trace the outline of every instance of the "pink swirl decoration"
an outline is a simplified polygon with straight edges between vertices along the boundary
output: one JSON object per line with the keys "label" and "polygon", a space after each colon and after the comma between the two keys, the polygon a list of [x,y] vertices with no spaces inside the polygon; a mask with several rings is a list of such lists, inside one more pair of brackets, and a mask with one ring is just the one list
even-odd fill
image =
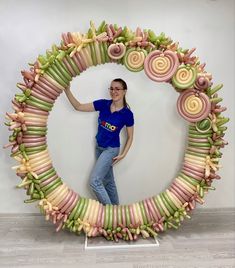
{"label": "pink swirl decoration", "polygon": [[198,91],[194,89],[190,89],[185,91],[181,93],[177,101],[177,109],[180,115],[185,119],[190,122],[197,122],[207,117],[211,109],[211,103],[209,98],[206,94],[202,92],[198,92]]}
{"label": "pink swirl decoration", "polygon": [[208,88],[211,84],[211,83],[207,77],[202,75],[198,75],[198,76],[195,82],[195,86],[194,84],[195,88],[196,88],[200,90],[204,90]]}
{"label": "pink swirl decoration", "polygon": [[122,58],[125,54],[126,50],[126,46],[122,43],[117,43],[115,44],[111,44],[108,48],[108,54],[110,58],[118,60],[116,59],[118,59]]}
{"label": "pink swirl decoration", "polygon": [[146,58],[144,64],[144,70],[147,76],[151,79],[157,82],[164,82],[169,81],[176,71],[179,65],[179,61],[177,56],[173,51],[169,50],[164,51],[164,52],[157,50],[150,52]]}

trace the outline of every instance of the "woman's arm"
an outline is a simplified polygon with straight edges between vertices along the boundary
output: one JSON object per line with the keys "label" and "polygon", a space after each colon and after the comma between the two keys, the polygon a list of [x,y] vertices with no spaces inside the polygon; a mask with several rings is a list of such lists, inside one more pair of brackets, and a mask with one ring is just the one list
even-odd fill
{"label": "woman's arm", "polygon": [[133,141],[134,126],[130,126],[132,127],[126,127],[127,134],[127,138],[126,143],[124,147],[123,152],[117,156],[113,158],[114,161],[112,165],[113,165],[118,162],[126,156],[128,151],[129,151],[129,147],[130,148]]}
{"label": "woman's arm", "polygon": [[82,104],[75,98],[70,90],[70,89],[69,85],[64,91],[66,94],[70,102],[75,109],[75,110],[89,112],[95,111],[95,109],[93,103],[94,102],[83,104]]}

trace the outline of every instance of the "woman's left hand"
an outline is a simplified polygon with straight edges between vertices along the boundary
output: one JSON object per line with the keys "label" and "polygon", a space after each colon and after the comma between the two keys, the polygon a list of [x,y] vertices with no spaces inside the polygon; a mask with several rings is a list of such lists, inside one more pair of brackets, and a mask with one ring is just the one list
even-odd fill
{"label": "woman's left hand", "polygon": [[126,156],[122,154],[119,155],[113,158],[114,162],[113,160],[112,166],[118,162]]}

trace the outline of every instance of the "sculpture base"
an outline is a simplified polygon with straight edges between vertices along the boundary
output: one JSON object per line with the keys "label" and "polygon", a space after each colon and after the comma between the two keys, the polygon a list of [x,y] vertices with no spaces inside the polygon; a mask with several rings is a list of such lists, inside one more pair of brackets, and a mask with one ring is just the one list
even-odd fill
{"label": "sculpture base", "polygon": [[91,238],[93,237],[87,237],[87,235],[85,235],[85,250],[110,249],[134,248],[153,247],[159,247],[159,243],[158,240],[152,237],[146,238],[147,239],[142,238],[138,238],[138,240],[134,241],[127,241],[120,239],[119,242],[111,241],[106,240],[103,236]]}

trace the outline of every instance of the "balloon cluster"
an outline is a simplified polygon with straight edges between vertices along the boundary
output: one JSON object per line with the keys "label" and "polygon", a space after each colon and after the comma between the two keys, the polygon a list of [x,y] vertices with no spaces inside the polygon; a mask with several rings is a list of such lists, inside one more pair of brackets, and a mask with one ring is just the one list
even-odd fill
{"label": "balloon cluster", "polygon": [[[161,232],[165,231],[169,228],[177,229],[185,218],[190,218],[188,212],[195,208],[196,203],[204,204],[203,196],[210,190],[216,189],[212,186],[213,180],[220,178],[216,173],[220,167],[219,162],[222,155],[220,151],[227,143],[223,138],[226,128],[224,124],[230,120],[220,114],[227,109],[218,104],[223,100],[216,93],[222,88],[222,84],[212,87],[212,75],[204,70],[205,64],[200,63],[198,57],[192,56],[195,49],[183,49],[163,33],[157,35],[151,30],[142,30],[138,27],[135,32],[126,27],[123,28],[103,21],[97,29],[91,20],[89,29],[87,33],[71,32],[63,33],[60,45],[55,45],[43,55],[39,55],[34,63],[30,63],[30,69],[21,71],[24,80],[16,85],[22,92],[16,94],[12,101],[13,113],[6,113],[6,117],[9,121],[5,123],[12,132],[9,138],[9,143],[3,147],[11,147],[11,156],[20,164],[13,167],[22,181],[17,187],[25,189],[29,198],[23,201],[27,203],[37,201],[41,212],[47,220],[51,220],[56,226],[56,231],[66,228],[77,235],[84,231],[90,237],[102,235],[108,240],[136,240],[140,235],[146,238],[150,236],[155,237]],[[143,70],[152,81],[170,83],[180,95],[177,102],[177,108],[180,115],[189,122],[188,137],[188,142],[181,171],[166,190],[157,195],[129,205],[103,205],[97,201],[80,196],[66,185],[53,167],[48,151],[46,138],[48,116],[57,98],[70,83],[72,79],[90,67],[111,62],[124,65],[129,70],[135,72]]]}

